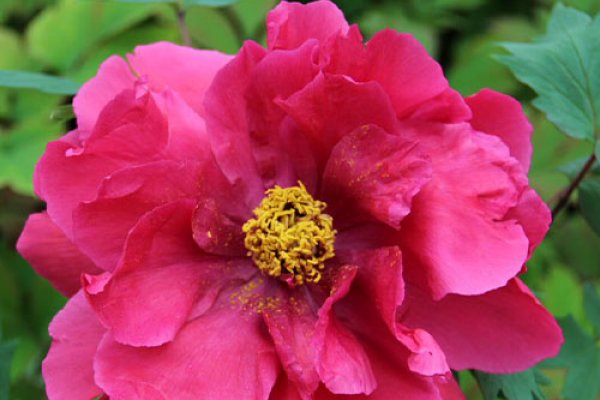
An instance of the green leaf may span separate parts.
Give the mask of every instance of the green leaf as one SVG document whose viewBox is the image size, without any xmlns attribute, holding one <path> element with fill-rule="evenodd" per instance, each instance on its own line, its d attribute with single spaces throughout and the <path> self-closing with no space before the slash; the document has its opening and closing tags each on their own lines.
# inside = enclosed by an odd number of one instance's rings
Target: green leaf
<svg viewBox="0 0 600 400">
<path fill-rule="evenodd" d="M 69 71 L 84 59 L 88 52 L 96 47 L 97 43 L 120 34 L 163 9 L 160 4 L 126 4 L 114 2 L 63 0 L 55 5 L 44 9 L 27 27 L 27 38 L 32 56 L 52 67 L 64 72 Z"/>
<path fill-rule="evenodd" d="M 78 84 L 68 79 L 42 74 L 22 71 L 0 70 L 0 87 L 5 87 L 27 89 L 34 89 L 42 91 L 46 93 L 55 94 L 71 95 L 76 93 L 79 88 Z"/>
<path fill-rule="evenodd" d="M 10 374 L 12 359 L 16 345 L 17 344 L 13 341 L 1 344 L 0 345 L 0 400 L 9 400 Z"/>
<path fill-rule="evenodd" d="M 559 323 L 563 331 L 565 342 L 559 355 L 552 359 L 544 361 L 542 365 L 549 368 L 566 368 L 568 372 L 565 384 L 563 390 L 563 396 L 565 400 L 596 400 L 600 392 L 600 351 L 594 339 L 578 325 L 576 321 L 570 316 L 568 317 L 559 319 Z"/>
<path fill-rule="evenodd" d="M 600 38 L 600 15 L 593 20 L 587 15 L 574 9 L 559 4 L 554 7 L 546 35 L 529 44 L 517 43 L 504 43 L 503 47 L 512 54 L 505 56 L 499 56 L 498 59 L 509 67 L 519 80 L 533 88 L 539 94 L 532 104 L 546 113 L 548 118 L 565 133 L 575 138 L 593 140 L 599 127 L 600 105 Z"/>
<path fill-rule="evenodd" d="M 600 182 L 588 179 L 582 182 L 579 187 L 579 203 L 582 215 L 595 232 L 600 236 Z"/>
<path fill-rule="evenodd" d="M 184 5 L 188 6 L 193 5 L 198 5 L 216 7 L 231 5 L 236 3 L 240 0 L 184 0 Z"/>
<path fill-rule="evenodd" d="M 510 374 L 489 374 L 478 371 L 474 371 L 475 375 L 480 387 L 485 400 L 495 400 L 502 394 L 507 400 L 543 400 L 544 396 L 540 389 L 539 384 L 542 379 L 536 375 L 533 368 L 520 373 Z M 546 382 L 545 376 L 542 382 Z"/>
<path fill-rule="evenodd" d="M 594 285 L 588 282 L 584 284 L 584 307 L 586 314 L 587 318 L 592 324 L 597 334 L 600 334 L 600 297 Z"/>
</svg>

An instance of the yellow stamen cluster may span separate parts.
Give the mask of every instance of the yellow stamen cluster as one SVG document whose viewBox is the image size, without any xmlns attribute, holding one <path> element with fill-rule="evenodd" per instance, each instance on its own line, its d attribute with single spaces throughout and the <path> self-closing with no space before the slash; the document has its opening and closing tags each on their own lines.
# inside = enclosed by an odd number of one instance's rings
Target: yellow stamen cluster
<svg viewBox="0 0 600 400">
<path fill-rule="evenodd" d="M 333 228 L 333 219 L 323 212 L 327 204 L 314 199 L 300 181 L 298 186 L 283 188 L 276 186 L 266 191 L 266 196 L 254 211 L 255 218 L 248 220 L 243 227 L 245 234 L 245 246 L 257 267 L 267 275 L 280 278 L 294 285 L 301 285 L 307 282 L 319 282 L 326 261 L 334 256 L 334 242 L 336 232 Z"/>
</svg>

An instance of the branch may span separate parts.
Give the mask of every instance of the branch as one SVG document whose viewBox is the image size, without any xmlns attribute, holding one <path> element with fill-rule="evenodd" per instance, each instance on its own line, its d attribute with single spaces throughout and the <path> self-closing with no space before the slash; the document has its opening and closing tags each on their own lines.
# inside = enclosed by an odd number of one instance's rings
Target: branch
<svg viewBox="0 0 600 400">
<path fill-rule="evenodd" d="M 184 7 L 180 4 L 176 4 L 175 7 L 179 29 L 180 31 L 182 42 L 185 46 L 190 47 L 192 46 L 192 39 L 188 28 L 186 22 L 186 11 Z"/>
<path fill-rule="evenodd" d="M 595 154 L 592 154 L 577 175 L 569 185 L 565 189 L 560 192 L 560 195 L 556 204 L 552 210 L 552 220 L 554 221 L 556 217 L 563 208 L 568 204 L 570 197 L 575 189 L 576 189 L 593 165 L 596 160 Z"/>
</svg>

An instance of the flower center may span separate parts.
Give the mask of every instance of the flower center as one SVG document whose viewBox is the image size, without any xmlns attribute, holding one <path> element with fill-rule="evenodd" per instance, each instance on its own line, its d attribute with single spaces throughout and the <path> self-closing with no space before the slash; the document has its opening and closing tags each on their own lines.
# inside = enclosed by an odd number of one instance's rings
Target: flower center
<svg viewBox="0 0 600 400">
<path fill-rule="evenodd" d="M 245 246 L 257 267 L 265 274 L 282 279 L 292 285 L 301 285 L 307 282 L 319 282 L 326 261 L 334 256 L 334 242 L 336 232 L 333 228 L 333 220 L 330 215 L 323 213 L 327 203 L 316 200 L 309 194 L 302 183 L 298 181 L 298 185 L 282 189 L 279 185 L 266 191 L 266 196 L 253 212 L 255 216 L 244 224 L 243 229 L 245 233 Z"/>
</svg>

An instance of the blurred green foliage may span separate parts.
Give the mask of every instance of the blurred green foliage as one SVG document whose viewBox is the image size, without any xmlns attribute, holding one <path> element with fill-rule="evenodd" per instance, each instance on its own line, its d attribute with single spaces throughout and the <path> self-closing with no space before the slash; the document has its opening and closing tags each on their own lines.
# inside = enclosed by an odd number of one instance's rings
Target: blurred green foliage
<svg viewBox="0 0 600 400">
<path fill-rule="evenodd" d="M 112 54 L 126 55 L 137 45 L 163 40 L 182 42 L 177 13 L 185 6 L 185 18 L 194 46 L 235 53 L 244 39 L 265 40 L 264 17 L 277 0 L 150 0 L 1 0 L 0 5 L 0 192 L 0 369 L 0 400 L 6 399 L 10 380 L 10 399 L 25 400 L 45 398 L 39 367 L 49 345 L 47 326 L 52 317 L 65 301 L 16 254 L 14 246 L 28 214 L 43 209 L 43 204 L 34 197 L 32 182 L 34 166 L 48 141 L 73 128 L 69 106 L 71 97 L 63 95 L 93 76 L 101 62 Z M 563 188 L 574 178 L 594 149 L 592 142 L 579 141 L 565 136 L 531 103 L 536 95 L 530 88 L 522 84 L 494 57 L 511 55 L 498 44 L 508 42 L 529 42 L 544 35 L 554 0 L 537 0 L 526 2 L 519 0 L 336 0 L 351 22 L 359 23 L 366 37 L 386 27 L 413 33 L 442 64 L 453 87 L 466 96 L 486 87 L 509 93 L 522 101 L 535 128 L 531 183 L 548 203 L 554 204 Z M 500 394 L 510 399 L 545 398 L 593 399 L 600 377 L 600 351 L 598 347 L 600 308 L 594 286 L 600 279 L 600 169 L 595 165 L 553 226 L 547 238 L 529 263 L 529 272 L 523 277 L 546 306 L 560 319 L 568 341 L 560 356 L 521 376 L 497 377 L 459 373 L 460 381 L 469 399 L 490 398 Z M 600 10 L 599 0 L 571 0 L 562 2 L 594 16 Z M 1 70 L 41 74 L 18 90 L 15 76 Z M 574 137 L 590 136 L 590 131 L 559 125 Z M 540 91 L 531 79 L 517 72 L 520 79 Z M 539 390 L 540 370 L 549 378 Z M 514 56 L 524 47 L 506 46 Z M 46 76 L 64 78 L 70 81 L 46 80 Z M 516 387 L 522 388 L 515 394 L 509 391 Z M 476 382 L 482 383 L 483 395 Z M 595 67 L 600 66 L 597 54 Z"/>
</svg>

